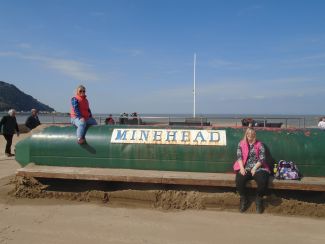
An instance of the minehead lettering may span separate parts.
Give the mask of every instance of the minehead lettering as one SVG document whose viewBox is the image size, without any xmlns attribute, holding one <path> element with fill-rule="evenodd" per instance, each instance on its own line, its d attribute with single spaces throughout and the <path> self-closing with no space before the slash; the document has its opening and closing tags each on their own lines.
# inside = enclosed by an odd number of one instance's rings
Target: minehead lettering
<svg viewBox="0 0 325 244">
<path fill-rule="evenodd" d="M 204 137 L 201 131 L 199 131 L 196 136 L 194 140 L 196 142 L 198 142 L 198 138 L 201 142 L 206 140 L 204 138 Z"/>
<path fill-rule="evenodd" d="M 130 140 L 134 141 L 135 140 L 135 136 L 136 132 L 134 129 L 132 132 L 132 136 Z"/>
<path fill-rule="evenodd" d="M 167 136 L 166 140 L 167 142 L 172 141 L 176 141 L 176 137 L 177 131 L 167 131 L 167 135 L 166 138 Z"/>
<path fill-rule="evenodd" d="M 153 141 L 161 141 L 162 140 L 161 135 L 162 137 L 162 131 L 158 130 L 156 130 L 152 133 L 154 133 L 153 137 Z"/>
<path fill-rule="evenodd" d="M 182 131 L 182 140 L 180 141 L 185 142 L 189 142 L 190 140 L 190 131 Z"/>
<path fill-rule="evenodd" d="M 226 135 L 226 130 L 202 130 L 162 129 L 161 128 L 155 129 L 149 129 L 128 128 L 126 129 L 120 128 L 113 130 L 111 138 L 111 143 L 118 143 L 141 144 L 166 144 L 164 145 L 173 144 L 207 146 L 227 146 Z"/>
<path fill-rule="evenodd" d="M 142 140 L 147 141 L 148 140 L 149 132 L 150 131 L 141 130 L 141 135 L 140 140 Z"/>
<path fill-rule="evenodd" d="M 210 133 L 210 141 L 212 142 L 216 141 L 214 142 L 218 142 L 220 139 L 220 133 L 212 131 Z"/>
<path fill-rule="evenodd" d="M 123 130 L 123 131 L 119 129 L 116 130 L 117 131 L 116 135 L 115 140 L 126 140 L 127 131 L 129 130 Z M 113 130 L 115 131 L 115 129 Z"/>
</svg>

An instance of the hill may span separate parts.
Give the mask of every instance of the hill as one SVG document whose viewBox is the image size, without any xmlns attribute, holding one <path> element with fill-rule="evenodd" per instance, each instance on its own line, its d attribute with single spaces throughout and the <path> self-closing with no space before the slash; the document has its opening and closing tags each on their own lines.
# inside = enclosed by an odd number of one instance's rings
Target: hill
<svg viewBox="0 0 325 244">
<path fill-rule="evenodd" d="M 1 81 L 0 82 L 0 111 L 3 111 L 8 110 L 13 108 L 14 109 L 18 111 L 29 111 L 33 108 L 34 108 L 40 111 L 45 111 L 50 112 L 54 111 L 54 109 L 45 104 L 44 104 L 40 102 L 36 99 L 20 90 L 15 86 L 11 84 Z"/>
</svg>

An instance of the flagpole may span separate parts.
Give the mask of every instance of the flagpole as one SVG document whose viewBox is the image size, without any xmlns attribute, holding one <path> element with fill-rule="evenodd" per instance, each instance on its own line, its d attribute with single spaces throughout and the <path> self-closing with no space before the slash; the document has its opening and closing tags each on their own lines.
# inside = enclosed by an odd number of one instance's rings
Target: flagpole
<svg viewBox="0 0 325 244">
<path fill-rule="evenodd" d="M 194 85 L 193 83 L 193 118 L 197 117 L 196 116 L 196 53 L 194 53 L 194 66 L 193 81 Z"/>
</svg>

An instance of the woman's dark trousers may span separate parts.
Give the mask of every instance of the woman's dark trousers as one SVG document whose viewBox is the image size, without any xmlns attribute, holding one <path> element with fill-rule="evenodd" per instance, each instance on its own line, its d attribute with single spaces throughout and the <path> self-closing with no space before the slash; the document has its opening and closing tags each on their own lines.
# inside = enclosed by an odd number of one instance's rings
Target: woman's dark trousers
<svg viewBox="0 0 325 244">
<path fill-rule="evenodd" d="M 246 175 L 242 175 L 239 171 L 236 175 L 236 187 L 241 197 L 246 197 L 247 193 L 246 184 L 248 180 L 255 180 L 257 185 L 257 195 L 258 197 L 262 197 L 266 194 L 265 193 L 268 185 L 269 173 L 263 170 L 259 170 L 261 171 L 256 172 L 254 176 L 252 176 L 250 172 L 247 172 Z"/>
</svg>

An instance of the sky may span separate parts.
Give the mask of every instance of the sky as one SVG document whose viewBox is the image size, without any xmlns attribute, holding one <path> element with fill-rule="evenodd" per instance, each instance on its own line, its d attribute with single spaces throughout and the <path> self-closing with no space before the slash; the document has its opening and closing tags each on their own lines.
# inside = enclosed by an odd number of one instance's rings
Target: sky
<svg viewBox="0 0 325 244">
<path fill-rule="evenodd" d="M 0 80 L 13 84 L 23 91 L 60 112 L 68 112 L 70 108 L 70 100 L 79 84 L 85 85 L 89 102 L 93 113 L 108 113 L 137 112 L 141 114 L 153 113 L 158 114 L 193 114 L 193 105 L 194 53 L 196 53 L 196 114 L 287 114 L 291 115 L 316 114 L 325 114 L 324 100 L 325 86 L 325 1 L 319 0 L 156 0 L 53 0 L 49 1 L 39 0 L 20 1 L 14 0 L 0 0 Z"/>
</svg>

